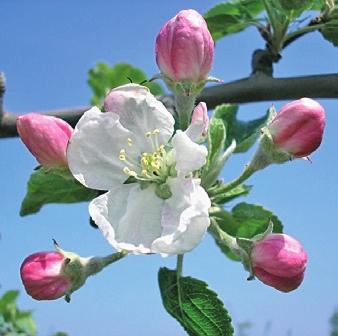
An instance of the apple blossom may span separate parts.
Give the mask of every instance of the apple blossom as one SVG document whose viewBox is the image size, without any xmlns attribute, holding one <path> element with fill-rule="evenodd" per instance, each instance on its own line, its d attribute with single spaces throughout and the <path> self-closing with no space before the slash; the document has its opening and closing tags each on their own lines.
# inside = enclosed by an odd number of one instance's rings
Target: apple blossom
<svg viewBox="0 0 338 336">
<path fill-rule="evenodd" d="M 298 288 L 303 279 L 307 261 L 307 255 L 302 246 L 297 240 L 285 234 L 269 234 L 264 238 L 256 242 L 253 247 L 251 254 L 251 259 L 254 275 L 264 283 L 277 289 L 284 292 L 288 292 Z"/>
<path fill-rule="evenodd" d="M 59 118 L 43 115 L 36 113 L 29 113 L 25 115 L 19 116 L 16 123 L 18 132 L 21 139 L 33 155 L 34 155 L 41 165 L 48 167 L 67 166 L 66 150 L 69 139 L 73 131 L 72 127 L 66 122 Z"/>
<path fill-rule="evenodd" d="M 157 100 L 146 87 L 134 84 L 128 84 L 112 90 L 105 99 L 104 106 L 107 112 L 103 113 L 95 107 L 84 113 L 77 125 L 69 143 L 67 154 L 70 169 L 75 178 L 89 188 L 109 191 L 92 201 L 89 207 L 90 215 L 111 245 L 118 250 L 125 250 L 135 254 L 144 253 L 160 253 L 164 255 L 179 254 L 189 251 L 199 243 L 209 225 L 208 210 L 210 206 L 210 200 L 204 189 L 200 185 L 200 180 L 194 177 L 193 172 L 205 165 L 207 152 L 206 148 L 193 142 L 186 133 L 179 130 L 174 134 L 174 119 L 161 102 Z"/>
</svg>

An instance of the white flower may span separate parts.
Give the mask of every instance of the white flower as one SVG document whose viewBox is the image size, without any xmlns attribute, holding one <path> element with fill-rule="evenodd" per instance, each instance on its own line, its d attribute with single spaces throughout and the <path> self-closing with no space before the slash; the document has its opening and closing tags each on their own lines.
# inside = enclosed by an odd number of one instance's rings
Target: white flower
<svg viewBox="0 0 338 336">
<path fill-rule="evenodd" d="M 91 216 L 111 245 L 118 250 L 126 250 L 135 254 L 142 253 L 159 253 L 163 255 L 182 254 L 194 248 L 200 241 L 210 223 L 208 213 L 210 202 L 208 195 L 200 185 L 200 180 L 193 177 L 193 173 L 205 164 L 207 152 L 206 148 L 193 142 L 185 132 L 177 131 L 174 136 L 174 119 L 162 104 L 149 91 L 146 87 L 134 84 L 130 84 L 111 90 L 105 101 L 105 109 L 110 112 L 103 113 L 95 107 L 86 112 L 79 121 L 68 146 L 67 155 L 69 167 L 75 178 L 89 188 L 109 191 L 90 202 L 89 211 Z"/>
</svg>

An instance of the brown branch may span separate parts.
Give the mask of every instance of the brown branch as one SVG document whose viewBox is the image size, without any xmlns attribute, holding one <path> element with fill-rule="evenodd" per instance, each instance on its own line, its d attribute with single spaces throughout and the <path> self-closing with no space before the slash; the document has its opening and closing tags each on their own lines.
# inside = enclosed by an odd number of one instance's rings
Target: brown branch
<svg viewBox="0 0 338 336">
<path fill-rule="evenodd" d="M 205 101 L 210 110 L 223 103 L 248 103 L 264 101 L 291 100 L 303 97 L 318 98 L 338 98 L 338 74 L 317 75 L 300 77 L 280 78 L 275 78 L 259 73 L 255 75 L 236 81 L 215 86 L 204 89 L 198 99 L 198 101 Z M 91 107 L 87 107 L 48 111 L 40 111 L 44 114 L 56 116 L 65 120 L 74 126 L 83 113 Z M 5 112 L 0 120 L 0 138 L 12 137 L 17 136 L 15 123 L 17 115 L 11 113 Z M 160 98 L 166 105 L 170 105 L 171 100 L 167 97 Z"/>
</svg>

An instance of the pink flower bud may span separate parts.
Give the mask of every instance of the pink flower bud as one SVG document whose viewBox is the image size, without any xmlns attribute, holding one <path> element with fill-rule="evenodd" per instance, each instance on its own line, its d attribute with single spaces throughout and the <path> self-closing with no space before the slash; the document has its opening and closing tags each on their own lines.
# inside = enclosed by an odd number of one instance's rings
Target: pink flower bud
<svg viewBox="0 0 338 336">
<path fill-rule="evenodd" d="M 203 125 L 202 136 L 206 136 L 207 134 L 208 127 L 209 123 L 209 119 L 208 114 L 207 107 L 205 102 L 200 102 L 194 109 L 192 115 L 192 124 L 197 124 L 195 123 L 201 124 Z"/>
<path fill-rule="evenodd" d="M 63 273 L 65 258 L 60 252 L 38 252 L 27 257 L 22 264 L 20 271 L 23 284 L 28 294 L 36 300 L 53 300 L 61 297 L 67 294 L 70 290 L 72 286 L 71 279 Z"/>
<path fill-rule="evenodd" d="M 61 119 L 55 117 L 42 115 L 35 113 L 31 113 L 17 117 L 17 130 L 22 140 L 29 150 L 34 155 L 41 165 L 48 167 L 67 166 L 66 151 L 67 145 L 73 131 L 72 127 L 66 122 Z"/>
<path fill-rule="evenodd" d="M 320 104 L 313 100 L 308 98 L 303 98 L 286 104 L 268 126 L 268 128 L 275 144 L 278 148 L 288 153 L 294 157 L 305 157 L 309 155 L 318 148 L 321 142 L 325 125 L 325 116 L 323 107 Z"/>
<path fill-rule="evenodd" d="M 181 10 L 176 16 L 171 19 L 163 26 L 158 35 L 156 41 L 156 61 L 161 71 L 161 73 L 173 81 L 182 81 L 184 80 L 196 82 L 205 81 L 212 66 L 214 50 L 214 42 L 208 29 L 205 20 L 199 13 L 194 10 Z"/>
<path fill-rule="evenodd" d="M 255 243 L 251 253 L 251 256 L 253 271 L 256 277 L 266 284 L 284 292 L 288 292 L 298 288 L 303 279 L 307 261 L 307 255 L 302 246 L 296 239 L 284 234 L 270 234 L 263 239 Z"/>
</svg>

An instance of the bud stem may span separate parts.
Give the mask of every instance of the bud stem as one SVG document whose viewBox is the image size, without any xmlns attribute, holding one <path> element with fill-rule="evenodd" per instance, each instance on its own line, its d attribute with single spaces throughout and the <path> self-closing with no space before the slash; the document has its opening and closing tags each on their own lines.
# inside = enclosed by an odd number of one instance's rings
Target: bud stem
<svg viewBox="0 0 338 336">
<path fill-rule="evenodd" d="M 239 255 L 238 251 L 239 249 L 236 239 L 221 229 L 215 220 L 211 218 L 211 224 L 208 229 L 208 232 L 213 236 L 216 241 L 223 245 L 225 245 L 238 255 Z"/>
<path fill-rule="evenodd" d="M 85 265 L 86 269 L 85 274 L 86 272 L 87 277 L 95 274 L 99 272 L 106 267 L 115 262 L 123 258 L 128 255 L 128 252 L 124 251 L 114 253 L 105 257 L 89 257 Z"/>
<path fill-rule="evenodd" d="M 233 189 L 249 178 L 252 174 L 256 171 L 251 164 L 247 164 L 242 174 L 238 177 L 227 184 L 220 188 L 217 188 L 217 194 L 224 193 L 225 193 Z"/>
<path fill-rule="evenodd" d="M 175 94 L 175 107 L 178 115 L 179 121 L 179 128 L 183 131 L 187 129 L 191 121 L 191 117 L 193 109 L 194 109 L 196 97 L 195 95 L 189 95 L 189 96 L 181 94 Z"/>
<path fill-rule="evenodd" d="M 102 258 L 103 266 L 104 267 L 105 267 L 123 258 L 128 255 L 128 252 L 126 251 L 122 251 L 120 252 L 114 253 L 105 257 Z"/>
</svg>

